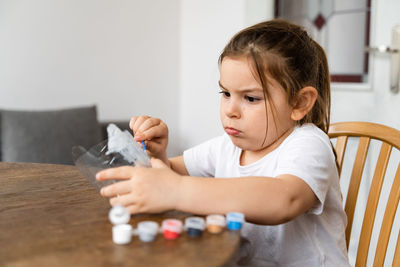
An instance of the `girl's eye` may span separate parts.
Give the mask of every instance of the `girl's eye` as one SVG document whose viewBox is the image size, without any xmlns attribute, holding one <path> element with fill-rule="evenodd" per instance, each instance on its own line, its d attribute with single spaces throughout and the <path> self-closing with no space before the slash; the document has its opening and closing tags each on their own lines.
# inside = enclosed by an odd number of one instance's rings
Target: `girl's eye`
<svg viewBox="0 0 400 267">
<path fill-rule="evenodd" d="M 219 93 L 224 95 L 226 97 L 230 97 L 230 93 L 226 91 L 220 91 Z"/>
<path fill-rule="evenodd" d="M 249 96 L 245 96 L 246 99 L 250 102 L 255 102 L 261 100 L 258 98 Z"/>
</svg>

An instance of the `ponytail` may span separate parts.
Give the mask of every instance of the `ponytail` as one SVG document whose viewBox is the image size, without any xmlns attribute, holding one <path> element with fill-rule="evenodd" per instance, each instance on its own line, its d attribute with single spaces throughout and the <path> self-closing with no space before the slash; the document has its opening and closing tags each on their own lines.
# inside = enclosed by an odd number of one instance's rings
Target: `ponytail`
<svg viewBox="0 0 400 267">
<path fill-rule="evenodd" d="M 330 108 L 331 104 L 330 87 L 330 79 L 328 63 L 326 55 L 322 47 L 316 42 L 312 40 L 315 47 L 316 56 L 317 70 L 315 82 L 315 87 L 318 92 L 318 96 L 313 108 L 312 111 L 307 114 L 305 118 L 304 117 L 305 122 L 312 122 L 318 127 L 326 133 L 328 133 L 330 121 Z"/>
</svg>

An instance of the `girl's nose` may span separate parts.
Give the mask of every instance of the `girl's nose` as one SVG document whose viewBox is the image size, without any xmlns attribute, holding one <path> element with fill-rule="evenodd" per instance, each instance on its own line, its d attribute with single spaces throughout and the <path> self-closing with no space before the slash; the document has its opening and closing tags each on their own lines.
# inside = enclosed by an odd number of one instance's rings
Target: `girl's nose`
<svg viewBox="0 0 400 267">
<path fill-rule="evenodd" d="M 240 118 L 241 116 L 240 106 L 239 103 L 235 103 L 237 102 L 231 99 L 232 100 L 227 103 L 226 102 L 225 110 L 225 114 L 230 118 Z"/>
</svg>

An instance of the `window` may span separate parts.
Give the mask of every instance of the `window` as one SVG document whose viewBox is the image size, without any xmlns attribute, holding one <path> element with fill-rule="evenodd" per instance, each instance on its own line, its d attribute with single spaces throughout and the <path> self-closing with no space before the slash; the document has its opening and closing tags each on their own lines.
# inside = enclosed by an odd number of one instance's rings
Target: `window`
<svg viewBox="0 0 400 267">
<path fill-rule="evenodd" d="M 276 0 L 275 5 L 275 16 L 303 26 L 316 41 L 325 49 L 328 59 L 331 75 L 331 81 L 341 83 L 368 83 L 368 56 L 364 48 L 369 45 L 370 19 L 370 8 L 371 4 L 370 0 Z"/>
</svg>

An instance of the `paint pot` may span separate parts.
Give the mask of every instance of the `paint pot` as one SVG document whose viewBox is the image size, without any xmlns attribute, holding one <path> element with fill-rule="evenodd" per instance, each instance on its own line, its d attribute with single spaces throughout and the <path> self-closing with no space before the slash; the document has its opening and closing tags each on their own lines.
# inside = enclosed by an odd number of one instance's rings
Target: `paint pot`
<svg viewBox="0 0 400 267">
<path fill-rule="evenodd" d="M 119 245 L 128 244 L 131 242 L 132 234 L 132 226 L 129 224 L 121 224 L 113 226 L 112 231 L 112 235 L 113 241 L 114 243 Z"/>
<path fill-rule="evenodd" d="M 244 214 L 239 212 L 230 212 L 232 213 L 227 213 L 226 217 L 227 221 L 227 228 L 230 230 L 240 230 L 244 222 Z"/>
<path fill-rule="evenodd" d="M 205 227 L 205 221 L 203 218 L 199 217 L 189 217 L 185 219 L 185 228 L 188 236 L 193 237 L 197 237 L 201 236 Z"/>
<path fill-rule="evenodd" d="M 223 231 L 224 228 L 226 224 L 225 219 L 226 218 L 222 215 L 216 214 L 211 214 L 213 215 L 208 215 L 206 218 L 207 229 L 210 233 L 217 234 Z"/>
<path fill-rule="evenodd" d="M 163 234 L 166 239 L 171 239 L 169 240 L 177 239 L 182 231 L 183 226 L 181 221 L 176 219 L 167 219 L 162 222 L 162 228 Z"/>
<path fill-rule="evenodd" d="M 130 218 L 130 214 L 128 210 L 124 207 L 121 205 L 117 204 L 113 207 L 112 207 L 109 213 L 109 220 L 110 220 L 112 224 L 117 225 L 122 224 L 126 224 L 129 222 Z"/>
<path fill-rule="evenodd" d="M 130 215 L 128 210 L 122 206 L 117 204 L 113 207 L 112 208 L 109 213 L 109 218 L 112 224 L 115 224 L 112 228 L 112 238 L 114 243 L 120 245 L 127 244 L 131 242 L 132 234 L 132 226 L 128 223 L 130 219 Z"/>
<path fill-rule="evenodd" d="M 143 242 L 150 242 L 154 241 L 155 238 L 158 233 L 159 227 L 159 226 L 156 222 L 150 221 L 145 221 L 138 223 L 137 230 L 139 237 L 139 239 Z"/>
</svg>

